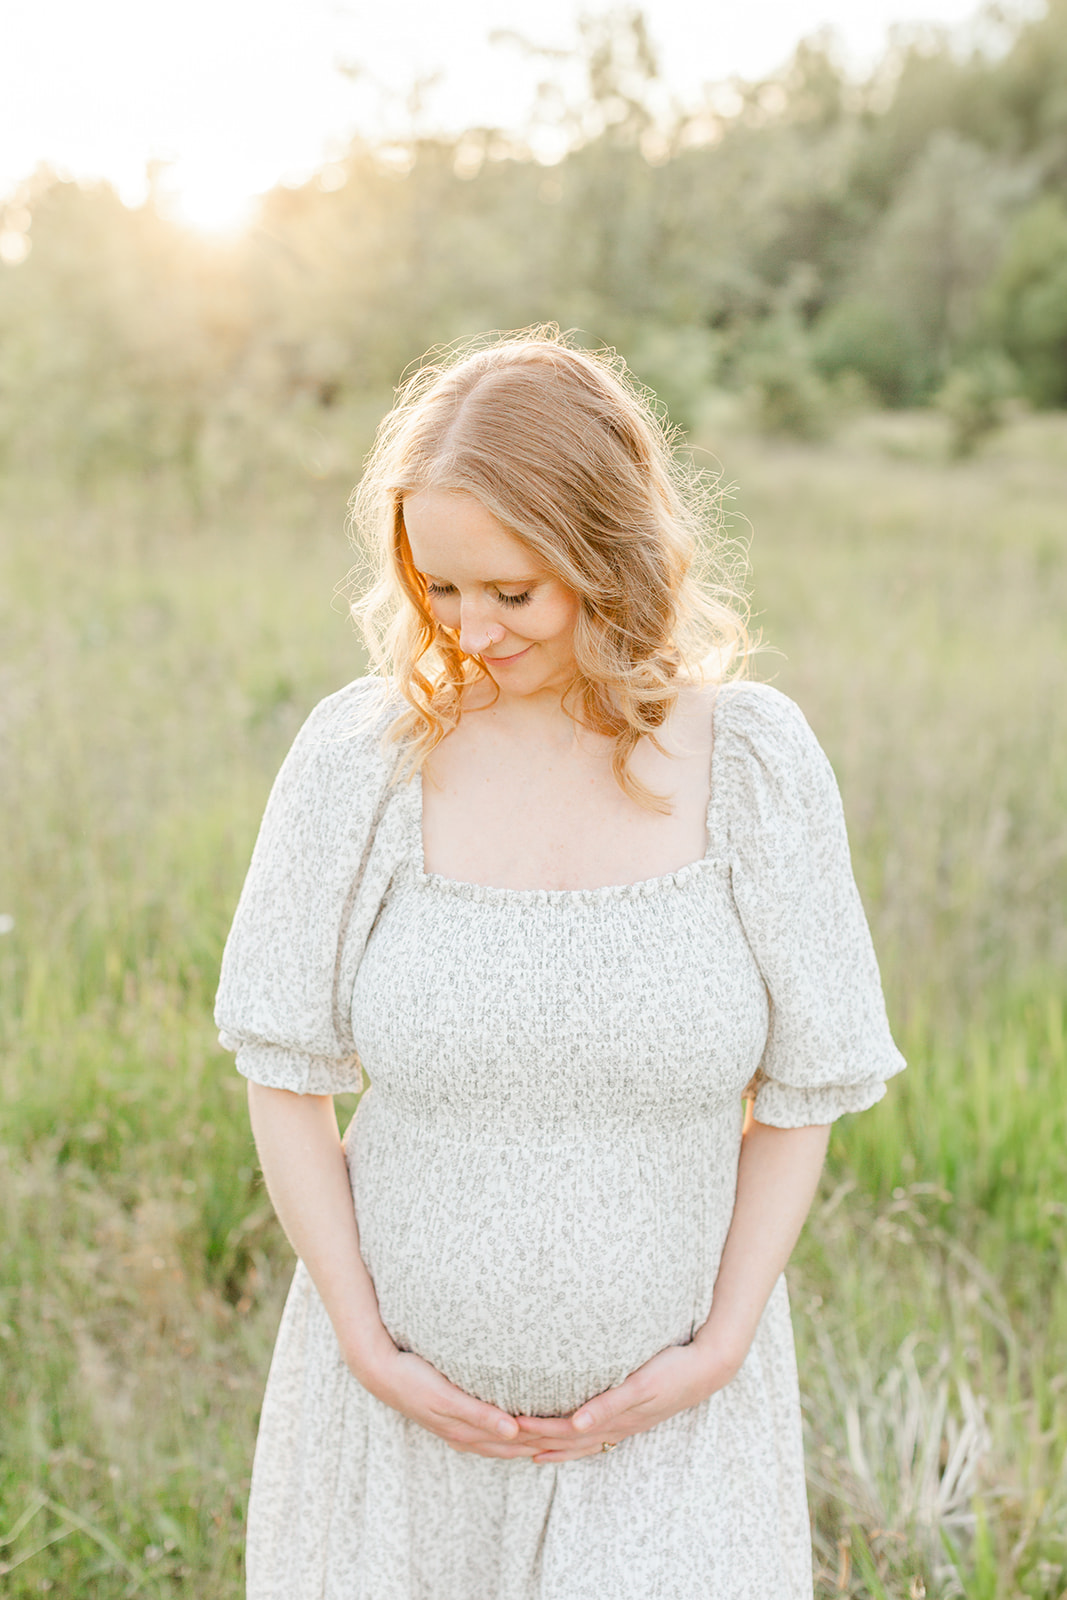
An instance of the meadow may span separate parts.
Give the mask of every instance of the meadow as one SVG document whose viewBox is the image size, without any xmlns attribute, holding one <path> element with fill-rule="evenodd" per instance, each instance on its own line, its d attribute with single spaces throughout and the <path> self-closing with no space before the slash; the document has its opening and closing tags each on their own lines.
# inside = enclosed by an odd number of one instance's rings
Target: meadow
<svg viewBox="0 0 1067 1600">
<path fill-rule="evenodd" d="M 5 1242 L 0 1269 L 0 1571 L 5 1595 L 235 1599 L 242 1593 L 241 1536 L 257 1410 L 291 1260 L 258 1178 L 241 1082 L 215 1040 L 210 1013 L 219 955 L 271 776 L 313 701 L 364 669 L 338 587 L 351 562 L 343 531 L 345 500 L 367 443 L 370 402 L 321 414 L 315 435 L 270 443 L 244 481 L 214 484 L 169 470 L 90 482 L 77 492 L 45 471 L 0 480 L 0 768 L 5 820 L 0 851 L 0 1194 Z M 1020 414 L 971 461 L 951 461 L 938 417 L 920 411 L 857 416 L 824 443 L 770 442 L 747 430 L 734 402 L 708 401 L 694 431 L 704 463 L 722 468 L 726 533 L 750 546 L 756 619 L 766 642 L 753 671 L 798 698 L 837 769 L 895 1030 L 911 1066 L 876 1110 L 838 1125 L 822 1190 L 790 1271 L 803 1393 L 820 1599 L 1061 1600 L 1067 1593 L 1067 1074 L 1064 893 L 1067 882 L 1067 417 Z"/>
</svg>

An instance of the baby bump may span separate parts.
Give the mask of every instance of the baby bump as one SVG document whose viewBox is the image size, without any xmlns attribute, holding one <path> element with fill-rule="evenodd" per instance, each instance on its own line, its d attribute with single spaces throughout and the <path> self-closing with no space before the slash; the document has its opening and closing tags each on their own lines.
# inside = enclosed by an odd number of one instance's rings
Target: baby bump
<svg viewBox="0 0 1067 1600">
<path fill-rule="evenodd" d="M 539 1140 L 535 1138 L 448 1137 L 392 1128 L 393 1138 L 351 1139 L 353 1189 L 364 1255 L 375 1285 L 383 1322 L 398 1345 L 423 1355 L 462 1388 L 515 1412 L 562 1414 L 616 1382 L 666 1345 L 686 1342 L 707 1313 L 719 1250 L 729 1218 L 690 1150 L 678 1150 L 676 1139 Z"/>
</svg>

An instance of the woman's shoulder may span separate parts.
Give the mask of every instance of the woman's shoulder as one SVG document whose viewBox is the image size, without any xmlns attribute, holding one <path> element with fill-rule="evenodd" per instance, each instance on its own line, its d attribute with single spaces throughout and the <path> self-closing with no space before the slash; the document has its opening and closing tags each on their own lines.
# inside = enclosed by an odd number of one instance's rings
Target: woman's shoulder
<svg viewBox="0 0 1067 1600">
<path fill-rule="evenodd" d="M 714 741 L 717 753 L 724 759 L 755 760 L 774 769 L 825 763 L 826 757 L 800 706 L 786 694 L 769 684 L 746 680 L 732 680 L 718 687 L 714 703 Z"/>
<path fill-rule="evenodd" d="M 812 809 L 836 813 L 841 805 L 831 764 L 798 704 L 772 685 L 737 679 L 719 687 L 714 714 L 713 797 L 717 788 L 719 804 L 744 811 L 750 818 L 780 816 Z"/>
<path fill-rule="evenodd" d="M 746 679 L 734 679 L 719 685 L 713 691 L 716 735 L 724 731 L 739 735 L 772 734 L 776 731 L 795 735 L 802 729 L 811 731 L 801 709 L 794 700 L 772 685 Z"/>
<path fill-rule="evenodd" d="M 275 786 L 290 792 L 317 795 L 319 804 L 328 803 L 330 795 L 345 796 L 354 790 L 364 790 L 389 774 L 395 759 L 395 747 L 388 747 L 383 737 L 402 704 L 390 680 L 369 675 L 355 680 L 321 699 L 313 708 L 298 731 L 279 773 Z"/>
<path fill-rule="evenodd" d="M 744 678 L 688 680 L 680 684 L 679 702 L 688 705 L 689 714 L 712 719 L 716 735 L 723 731 L 742 732 L 746 730 L 807 727 L 806 720 L 798 704 L 772 685 Z"/>
<path fill-rule="evenodd" d="M 770 685 L 741 678 L 724 681 L 688 682 L 680 686 L 677 705 L 671 719 L 668 743 L 681 747 L 710 746 L 713 763 L 721 766 L 726 762 L 759 760 L 777 766 L 822 755 L 817 741 L 799 706 L 784 693 Z"/>
<path fill-rule="evenodd" d="M 349 760 L 360 759 L 378 746 L 384 733 L 403 704 L 390 679 L 377 676 L 366 676 L 354 680 L 319 700 L 306 717 L 295 738 L 291 753 L 330 755 L 335 754 Z"/>
<path fill-rule="evenodd" d="M 391 680 L 377 675 L 369 675 L 355 679 L 319 700 L 308 715 L 298 735 L 313 734 L 322 737 L 352 735 L 372 735 L 388 724 L 389 717 L 401 707 L 399 697 Z"/>
</svg>

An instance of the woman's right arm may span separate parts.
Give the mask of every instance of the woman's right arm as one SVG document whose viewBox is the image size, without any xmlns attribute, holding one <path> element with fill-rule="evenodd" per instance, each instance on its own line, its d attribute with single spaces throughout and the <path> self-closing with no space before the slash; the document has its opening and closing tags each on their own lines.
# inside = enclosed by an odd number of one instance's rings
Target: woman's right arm
<svg viewBox="0 0 1067 1600">
<path fill-rule="evenodd" d="M 397 1351 L 381 1321 L 372 1282 L 360 1254 L 358 1231 L 344 1152 L 340 1140 L 331 1096 L 294 1093 L 249 1082 L 248 1093 L 252 1130 L 271 1201 L 293 1249 L 306 1266 L 326 1308 L 348 1366 L 365 1387 L 373 1387 L 374 1375 Z"/>
<path fill-rule="evenodd" d="M 291 1245 L 305 1265 L 328 1313 L 346 1363 L 363 1388 L 460 1451 L 493 1456 L 533 1455 L 531 1443 L 509 1444 L 520 1432 L 513 1418 L 499 1409 L 468 1396 L 417 1355 L 398 1351 L 380 1318 L 374 1286 L 362 1258 L 347 1166 L 330 1095 L 295 1094 L 249 1081 L 248 1092 L 252 1129 L 269 1195 Z"/>
</svg>

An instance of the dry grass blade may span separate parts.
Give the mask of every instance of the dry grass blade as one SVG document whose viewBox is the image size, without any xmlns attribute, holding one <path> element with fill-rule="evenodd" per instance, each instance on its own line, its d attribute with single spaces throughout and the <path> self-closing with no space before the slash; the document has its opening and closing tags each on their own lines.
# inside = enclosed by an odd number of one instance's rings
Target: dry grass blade
<svg viewBox="0 0 1067 1600">
<path fill-rule="evenodd" d="M 51 1511 L 64 1525 L 58 1530 L 9 1562 L 0 1563 L 0 1574 L 7 1575 L 44 1550 L 67 1538 L 75 1531 L 81 1532 L 98 1545 L 131 1580 L 134 1586 L 125 1592 L 132 1596 L 137 1592 L 146 1580 L 147 1574 L 137 1563 L 131 1561 L 108 1534 L 93 1521 L 48 1496 L 37 1495 L 30 1503 L 8 1533 L 0 1539 L 0 1548 L 12 1544 L 38 1514 L 44 1510 Z"/>
<path fill-rule="evenodd" d="M 0 1548 L 13 1543 L 38 1513 L 42 1509 L 46 1507 L 48 1503 L 47 1496 L 35 1496 L 29 1503 L 7 1534 L 0 1536 Z"/>
</svg>

